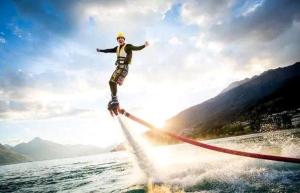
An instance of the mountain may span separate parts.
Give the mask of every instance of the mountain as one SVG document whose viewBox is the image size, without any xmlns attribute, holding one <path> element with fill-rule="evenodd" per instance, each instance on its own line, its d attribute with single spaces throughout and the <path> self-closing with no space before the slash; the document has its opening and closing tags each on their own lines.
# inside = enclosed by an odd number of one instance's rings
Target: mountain
<svg viewBox="0 0 300 193">
<path fill-rule="evenodd" d="M 249 81 L 250 79 L 249 78 L 245 78 L 245 79 L 238 81 L 236 81 L 232 83 L 227 87 L 223 90 L 222 89 L 221 93 L 224 93 L 230 90 L 243 84 Z"/>
<path fill-rule="evenodd" d="M 300 80 L 300 61 L 290 66 L 269 70 L 259 75 L 230 85 L 218 95 L 200 104 L 191 107 L 181 112 L 167 121 L 166 124 L 166 128 L 173 131 L 182 133 L 186 132 L 181 129 L 184 128 L 190 128 L 188 133 L 194 136 L 206 138 L 215 137 L 225 133 L 232 132 L 232 130 L 225 127 L 238 122 L 248 125 L 246 129 L 243 125 L 239 124 L 242 128 L 232 128 L 235 129 L 243 129 L 247 133 L 259 130 L 261 121 L 268 115 L 281 112 L 292 111 L 300 107 L 300 94 L 299 90 Z"/>
<path fill-rule="evenodd" d="M 8 149 L 13 149 L 13 146 L 6 144 L 4 144 L 4 148 L 5 147 Z"/>
<path fill-rule="evenodd" d="M 23 143 L 16 145 L 16 146 L 12 148 L 17 152 L 27 156 L 33 159 L 34 160 L 45 160 L 61 158 L 75 157 L 80 156 L 96 154 L 104 153 L 110 151 L 107 149 L 103 149 L 95 146 L 83 145 L 64 145 L 45 140 L 37 137 L 27 143 Z"/>
<path fill-rule="evenodd" d="M 112 148 L 111 152 L 123 151 L 126 150 L 126 144 L 124 143 L 122 143 L 117 145 L 113 148 Z"/>
<path fill-rule="evenodd" d="M 25 156 L 14 151 L 10 148 L 7 148 L 6 146 L 0 144 L 0 165 L 10 164 L 24 162 L 30 161 L 30 159 Z"/>
</svg>

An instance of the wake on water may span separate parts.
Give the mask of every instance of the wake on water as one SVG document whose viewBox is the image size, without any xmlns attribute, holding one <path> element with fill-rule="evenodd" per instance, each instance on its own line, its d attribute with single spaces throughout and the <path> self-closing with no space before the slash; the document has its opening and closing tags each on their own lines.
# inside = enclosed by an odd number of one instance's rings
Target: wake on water
<svg viewBox="0 0 300 193">
<path fill-rule="evenodd" d="M 143 146 L 134 139 L 121 117 L 118 117 L 123 132 L 127 140 L 129 147 L 135 158 L 136 162 L 147 178 L 148 182 L 146 189 L 150 192 L 184 192 L 182 188 L 178 188 L 179 186 L 184 187 L 185 191 L 190 192 L 197 192 L 202 189 L 205 192 L 259 192 L 263 191 L 270 192 L 294 192 L 300 188 L 300 183 L 295 181 L 295 179 L 300 179 L 300 169 L 299 165 L 278 162 L 266 161 L 249 158 L 238 157 L 210 151 L 184 144 L 166 147 L 166 151 L 161 153 L 160 156 L 167 156 L 169 159 L 162 165 L 158 165 L 159 171 L 154 165 L 148 157 L 144 150 Z M 272 132 L 271 136 L 267 134 L 262 137 L 250 137 L 244 138 L 235 137 L 235 143 L 219 140 L 207 141 L 207 143 L 220 144 L 225 147 L 229 147 L 233 149 L 240 149 L 252 152 L 260 151 L 264 152 L 270 150 L 270 145 L 276 147 L 275 141 L 277 141 L 277 149 L 272 149 L 270 153 L 283 154 L 298 158 L 300 154 L 299 150 L 300 138 L 289 137 L 282 133 Z M 267 146 L 258 143 L 263 140 L 267 140 Z M 184 156 L 179 157 L 174 153 L 183 153 Z M 176 149 L 173 154 L 169 154 L 170 149 Z M 164 151 L 164 147 L 154 151 Z M 155 155 L 150 157 L 155 159 Z"/>
<path fill-rule="evenodd" d="M 283 193 L 287 192 L 294 193 L 300 191 L 300 164 L 295 164 L 263 160 L 230 155 L 212 151 L 186 144 L 180 144 L 156 147 L 148 147 L 146 140 L 142 140 L 135 132 L 135 126 L 131 124 L 129 130 L 124 121 L 120 120 L 123 132 L 126 137 L 131 154 L 122 151 L 118 152 L 83 157 L 31 162 L 4 166 L 0 166 L 0 192 L 45 192 L 51 193 L 56 192 L 67 193 L 71 192 L 132 193 L 159 192 L 164 193 L 178 192 L 197 193 L 219 193 L 236 192 L 243 193 L 264 192 Z M 208 144 L 243 151 L 300 158 L 300 129 L 280 131 L 232 137 L 204 141 Z"/>
<path fill-rule="evenodd" d="M 128 143 L 128 146 L 129 150 L 134 156 L 137 163 L 140 168 L 144 173 L 147 179 L 147 192 L 152 193 L 163 193 L 174 192 L 178 193 L 183 192 L 176 187 L 173 187 L 162 183 L 160 179 L 156 170 L 148 157 L 143 150 L 141 145 L 135 140 L 134 139 L 130 132 L 129 133 L 128 127 L 119 114 L 118 119 L 118 120 L 121 126 L 123 133 L 125 136 Z"/>
</svg>

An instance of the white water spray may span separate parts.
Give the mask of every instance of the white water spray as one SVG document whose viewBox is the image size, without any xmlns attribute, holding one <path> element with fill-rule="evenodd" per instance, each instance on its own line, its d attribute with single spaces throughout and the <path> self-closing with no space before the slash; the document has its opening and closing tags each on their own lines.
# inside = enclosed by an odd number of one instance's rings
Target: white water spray
<svg viewBox="0 0 300 193">
<path fill-rule="evenodd" d="M 128 129 L 128 127 L 122 119 L 119 114 L 119 116 L 117 116 L 123 132 L 126 138 L 129 145 L 130 150 L 133 154 L 134 155 L 139 166 L 143 172 L 144 172 L 148 179 L 155 177 L 153 176 L 157 177 L 155 170 L 152 164 L 144 152 L 142 148 L 134 139 Z"/>
</svg>

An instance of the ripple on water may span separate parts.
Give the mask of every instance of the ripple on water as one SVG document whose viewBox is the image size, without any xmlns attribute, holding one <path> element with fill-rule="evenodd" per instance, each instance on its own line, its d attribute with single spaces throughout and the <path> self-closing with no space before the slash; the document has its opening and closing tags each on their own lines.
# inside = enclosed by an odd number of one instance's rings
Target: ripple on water
<svg viewBox="0 0 300 193">
<path fill-rule="evenodd" d="M 227 155 L 206 150 L 188 145 L 173 145 L 175 146 L 165 147 L 162 154 L 157 153 L 159 149 L 154 151 L 151 155 L 151 160 L 155 165 L 160 173 L 162 188 L 169 186 L 172 187 L 181 187 L 187 192 L 294 192 L 299 192 L 300 186 L 300 165 L 253 159 Z M 107 193 L 105 192 L 116 193 L 124 192 L 131 193 L 145 193 L 148 187 L 139 180 L 140 176 L 135 163 L 131 161 L 128 153 L 115 153 L 96 156 L 26 163 L 0 167 L 0 192 L 8 193 L 11 192 L 71 192 L 89 193 L 94 192 Z M 274 133 L 267 136 L 258 136 L 254 135 L 228 139 L 213 140 L 207 141 L 209 143 L 241 150 L 258 151 L 263 152 L 269 150 L 265 146 L 278 148 L 272 152 L 282 155 L 300 157 L 300 151 L 299 136 L 293 133 L 291 137 L 287 134 Z"/>
</svg>

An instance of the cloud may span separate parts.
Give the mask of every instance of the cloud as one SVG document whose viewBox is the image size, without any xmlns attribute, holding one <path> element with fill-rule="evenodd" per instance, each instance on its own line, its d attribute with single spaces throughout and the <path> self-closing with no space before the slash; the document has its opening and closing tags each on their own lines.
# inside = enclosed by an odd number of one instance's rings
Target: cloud
<svg viewBox="0 0 300 193">
<path fill-rule="evenodd" d="M 92 1 L 87 3 L 83 3 L 74 10 L 79 13 L 80 11 L 81 15 L 76 17 L 79 22 L 80 26 L 86 26 L 88 23 L 90 28 L 91 24 L 94 27 L 101 33 L 103 38 L 108 38 L 115 37 L 115 34 L 119 31 L 124 31 L 128 38 L 126 39 L 138 39 L 142 38 L 146 34 L 148 29 L 151 28 L 158 23 L 163 20 L 165 12 L 170 8 L 171 4 L 171 0 L 167 0 L 165 1 L 105 1 L 105 3 L 97 1 Z"/>
<path fill-rule="evenodd" d="M 135 45 L 140 45 L 147 39 L 151 45 L 144 50 L 134 53 L 133 61 L 123 86 L 118 88 L 118 96 L 122 105 L 152 121 L 162 120 L 189 106 L 196 104 L 216 95 L 231 82 L 260 73 L 267 69 L 291 64 L 300 59 L 299 39 L 300 29 L 299 14 L 294 10 L 299 9 L 298 1 L 257 0 L 253 1 L 220 0 L 179 1 L 175 0 L 159 1 L 104 1 L 89 0 L 51 1 L 15 0 L 16 12 L 10 17 L 4 11 L 3 21 L 7 22 L 0 37 L 4 37 L 6 42 L 4 52 L 0 52 L 0 120 L 13 120 L 8 123 L 0 123 L 12 129 L 15 120 L 26 120 L 28 127 L 40 127 L 35 119 L 43 119 L 42 122 L 53 123 L 47 126 L 54 137 L 53 129 L 65 131 L 63 127 L 77 129 L 78 141 L 82 140 L 82 128 L 89 128 L 100 133 L 96 135 L 88 133 L 87 139 L 91 136 L 96 136 L 98 141 L 111 140 L 100 131 L 98 126 L 114 129 L 113 121 L 107 118 L 106 106 L 110 96 L 108 81 L 114 69 L 115 54 L 96 53 L 95 48 L 107 48 L 116 46 L 115 33 L 123 30 L 127 36 L 126 41 Z M 112 138 L 118 130 L 110 130 Z M 19 127 L 24 128 L 23 121 Z M 88 115 L 90 120 L 83 119 Z M 100 140 L 98 136 L 105 136 Z"/>
<path fill-rule="evenodd" d="M 5 38 L 0 36 L 0 44 L 5 44 L 6 43 L 6 39 Z"/>
<path fill-rule="evenodd" d="M 300 2 L 291 0 L 291 1 L 270 0 L 262 1 L 260 5 L 255 7 L 255 9 L 251 7 L 241 12 L 241 15 L 234 17 L 231 16 L 229 20 L 225 21 L 219 25 L 213 25 L 211 28 L 211 32 L 214 32 L 216 38 L 220 38 L 227 41 L 246 40 L 250 38 L 255 41 L 270 41 L 275 39 L 281 35 L 286 31 L 292 27 L 293 23 L 299 21 L 300 17 L 299 8 L 300 10 Z M 251 10 L 249 13 L 249 9 Z"/>
<path fill-rule="evenodd" d="M 45 72 L 41 74 L 29 74 L 20 70 L 15 72 L 1 72 L 0 77 L 0 119 L 5 120 L 17 120 L 24 119 L 28 120 L 37 119 L 45 119 L 57 117 L 61 117 L 80 116 L 89 113 L 93 113 L 93 110 L 89 108 L 84 108 L 76 107 L 76 105 L 72 105 L 73 101 L 74 100 L 79 96 L 82 89 L 77 85 L 78 81 L 72 76 L 68 76 L 64 73 Z M 71 82 L 76 83 L 76 89 L 72 88 Z M 75 97 L 75 99 L 70 99 L 71 96 Z"/>
<path fill-rule="evenodd" d="M 64 103 L 59 103 L 43 104 L 37 101 L 18 101 L 10 100 L 4 101 L 0 100 L 0 120 L 33 120 L 40 119 L 59 118 L 72 117 L 76 116 L 80 116 L 93 113 L 93 111 L 89 109 L 79 109 L 67 107 Z"/>
<path fill-rule="evenodd" d="M 186 22 L 191 23 L 198 24 L 205 32 L 210 34 L 211 38 L 217 38 L 228 42 L 243 39 L 243 40 L 251 38 L 255 40 L 266 41 L 274 39 L 292 27 L 294 21 L 299 21 L 300 17 L 299 9 L 300 7 L 300 2 L 291 0 L 285 1 L 276 0 L 272 1 L 268 0 L 250 1 L 218 1 L 214 0 L 212 1 L 188 1 L 184 3 L 181 15 Z"/>
<path fill-rule="evenodd" d="M 123 1 L 87 0 L 77 0 L 63 1 L 59 0 L 39 1 L 38 2 L 31 0 L 14 0 L 17 8 L 24 17 L 34 22 L 36 27 L 43 29 L 47 33 L 48 31 L 54 34 L 66 35 L 78 30 L 80 25 L 83 24 L 95 22 L 103 24 L 101 25 L 102 30 L 108 30 L 105 24 L 109 24 L 114 30 L 119 29 L 140 29 L 150 21 L 150 22 L 157 19 L 156 15 L 162 18 L 165 11 L 169 8 L 170 4 L 169 0 L 167 1 L 129 1 L 121 0 Z M 115 26 L 116 22 L 119 26 Z"/>
<path fill-rule="evenodd" d="M 44 39 L 43 49 L 47 52 L 35 54 L 30 53 L 30 57 L 23 58 L 22 63 L 24 70 L 11 69 L 11 71 L 2 72 L 0 76 L 0 85 L 1 117 L 4 119 L 18 119 L 23 117 L 24 119 L 47 118 L 70 115 L 77 115 L 95 109 L 95 104 L 99 105 L 99 99 L 103 103 L 104 93 L 109 95 L 108 79 L 115 67 L 109 56 L 100 56 L 95 52 L 95 48 L 99 46 L 98 40 L 105 44 L 112 41 L 104 38 L 103 34 L 114 40 L 115 33 L 104 33 L 103 28 L 111 32 L 113 31 L 111 26 L 117 26 L 114 30 L 116 31 L 123 27 L 130 30 L 137 28 L 131 35 L 140 34 L 139 36 L 142 37 L 143 26 L 150 26 L 156 21 L 162 20 L 164 10 L 168 10 L 168 5 L 167 1 L 154 3 L 150 2 L 136 2 L 135 4 L 125 1 L 71 1 L 67 2 L 63 1 L 43 1 L 35 3 L 27 0 L 22 0 L 15 3 L 21 15 L 32 23 L 35 28 L 39 28 L 39 32 L 38 36 L 45 31 L 52 33 L 56 37 L 49 40 Z M 15 25 L 11 25 L 11 29 L 16 36 L 21 37 L 25 30 L 15 22 Z M 42 45 L 36 45 L 38 49 Z M 78 26 L 78 30 L 74 29 Z M 93 30 L 91 34 L 89 30 Z"/>
<path fill-rule="evenodd" d="M 183 43 L 178 37 L 174 36 L 169 39 L 169 44 L 176 46 L 177 45 L 182 45 Z"/>
<path fill-rule="evenodd" d="M 14 74 L 7 75 L 10 85 L 6 86 L 2 84 L 2 88 L 12 88 L 4 91 L 10 100 L 17 100 L 25 98 L 30 94 L 34 94 L 35 98 L 43 98 L 39 102 L 47 106 L 53 102 L 68 103 L 67 98 L 72 95 L 80 101 L 88 100 L 95 102 L 99 99 L 105 99 L 106 93 L 109 97 L 109 90 L 107 84 L 110 75 L 114 69 L 113 62 L 115 55 L 96 54 L 95 48 L 99 46 L 100 48 L 111 47 L 115 32 L 125 28 L 130 40 L 139 41 L 154 34 L 156 42 L 151 44 L 142 54 L 135 53 L 133 66 L 124 86 L 131 86 L 120 90 L 133 97 L 147 85 L 152 90 L 159 90 L 163 92 L 167 89 L 169 93 L 178 94 L 178 84 L 182 90 L 203 96 L 208 97 L 220 90 L 228 83 L 236 79 L 252 76 L 276 65 L 289 64 L 296 58 L 298 24 L 294 22 L 287 30 L 276 38 L 269 40 L 247 34 L 243 37 L 240 29 L 226 36 L 226 30 L 235 25 L 237 29 L 246 26 L 243 21 L 250 20 L 268 15 L 267 12 L 260 16 L 261 8 L 269 12 L 265 1 L 245 1 L 239 4 L 233 0 L 227 1 L 184 1 L 181 6 L 177 6 L 178 12 L 185 23 L 176 23 L 176 26 L 170 26 L 164 22 L 165 13 L 173 8 L 171 1 L 157 2 L 152 1 L 131 3 L 127 1 L 116 2 L 112 1 L 71 1 L 68 5 L 64 2 L 53 1 L 46 3 L 39 2 L 36 6 L 22 0 L 16 3 L 24 15 L 43 26 L 58 34 L 63 33 L 50 20 L 52 16 L 51 7 L 57 10 L 58 17 L 66 19 L 68 23 L 58 22 L 58 25 L 65 25 L 66 31 L 74 31 L 64 38 L 57 39 L 48 45 L 47 52 L 42 55 L 32 56 L 25 62 L 33 74 L 31 78 L 29 74 L 22 76 Z M 190 36 L 180 30 L 189 25 L 198 25 L 198 35 Z M 257 32 L 262 33 L 264 28 L 259 25 L 253 27 Z M 284 52 L 280 53 L 280 48 L 281 44 L 284 44 Z M 62 8 L 66 8 L 65 14 L 60 14 Z M 196 82 L 204 84 L 198 89 Z M 278 7 L 278 2 L 275 2 L 273 7 Z M 24 106 L 29 106 L 34 105 L 29 102 Z M 213 81 L 216 85 L 206 84 Z M 150 33 L 154 27 L 156 33 Z M 72 109 L 76 109 L 76 105 L 72 104 Z M 79 27 L 75 32 L 73 26 Z M 14 88 L 17 88 L 23 92 L 18 92 Z M 35 19 L 38 15 L 42 18 Z M 275 57 L 271 54 L 277 53 Z"/>
<path fill-rule="evenodd" d="M 205 28 L 213 23 L 215 24 L 220 23 L 229 12 L 229 8 L 232 4 L 233 0 L 222 0 L 224 1 L 212 0 L 209 1 L 205 0 L 194 0 L 190 1 L 186 1 L 184 2 L 182 7 L 181 16 L 186 23 L 191 24 L 196 24 L 200 26 Z"/>
<path fill-rule="evenodd" d="M 257 8 L 261 7 L 264 1 L 265 0 L 260 0 L 256 1 L 246 1 L 246 3 L 244 3 L 244 9 L 241 10 L 243 10 L 241 14 L 243 16 L 247 16 L 251 14 L 256 11 Z"/>
<path fill-rule="evenodd" d="M 300 16 L 299 12 L 300 4 L 298 1 L 263 0 L 251 1 L 224 1 L 216 6 L 219 1 L 190 1 L 184 2 L 183 9 L 181 13 L 184 20 L 188 23 L 199 25 L 199 33 L 195 40 L 199 50 L 208 49 L 215 49 L 218 57 L 215 57 L 217 63 L 217 59 L 225 58 L 232 61 L 236 65 L 235 69 L 237 73 L 241 73 L 247 76 L 250 76 L 270 68 L 288 65 L 300 60 L 299 51 L 300 53 L 300 39 L 298 34 L 300 33 L 299 22 Z M 250 73 L 248 69 L 257 69 Z M 254 67 L 260 65 L 261 68 Z"/>
</svg>

